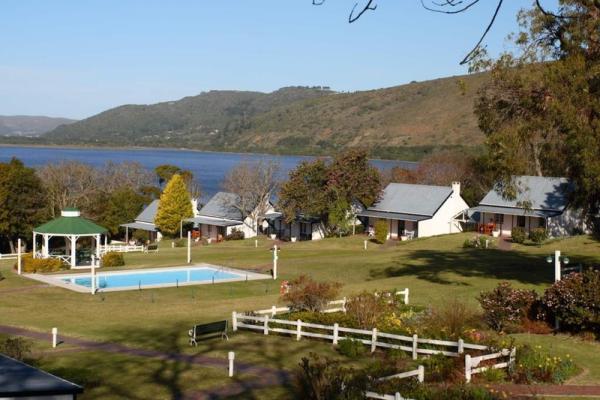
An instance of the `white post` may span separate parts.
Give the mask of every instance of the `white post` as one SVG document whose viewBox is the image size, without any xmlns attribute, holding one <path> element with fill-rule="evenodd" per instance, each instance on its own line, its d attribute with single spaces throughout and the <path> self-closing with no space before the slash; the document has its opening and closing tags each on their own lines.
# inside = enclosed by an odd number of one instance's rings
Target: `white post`
<svg viewBox="0 0 600 400">
<path fill-rule="evenodd" d="M 96 258 L 99 259 L 100 259 L 100 255 L 101 239 L 101 235 L 99 234 L 95 236 L 96 244 Z"/>
<path fill-rule="evenodd" d="M 278 252 L 278 246 L 276 245 L 274 245 L 273 256 L 273 279 L 276 280 L 277 278 L 277 270 Z"/>
<path fill-rule="evenodd" d="M 234 310 L 232 313 L 232 329 L 235 333 L 237 330 L 237 314 Z"/>
<path fill-rule="evenodd" d="M 184 238 L 183 237 L 182 235 L 183 233 L 183 227 L 182 222 L 183 224 L 183 220 L 181 220 L 180 223 L 180 239 Z"/>
<path fill-rule="evenodd" d="M 364 240 L 364 250 L 367 250 L 368 243 L 367 245 L 368 241 L 366 240 Z"/>
<path fill-rule="evenodd" d="M 296 338 L 298 342 L 301 338 L 302 327 L 301 329 L 302 322 L 299 318 L 297 321 L 297 329 Z"/>
<path fill-rule="evenodd" d="M 187 262 L 188 264 L 191 263 L 191 231 L 188 231 L 187 234 Z"/>
<path fill-rule="evenodd" d="M 465 378 L 467 383 L 470 383 L 471 379 L 471 357 L 468 353 L 466 356 L 465 354 Z"/>
<path fill-rule="evenodd" d="M 333 344 L 336 345 L 338 344 L 339 329 L 339 325 L 338 323 L 334 323 L 333 336 Z"/>
<path fill-rule="evenodd" d="M 556 250 L 555 253 L 554 263 L 555 269 L 555 282 L 557 282 L 561 280 L 561 271 L 560 258 L 561 252 L 558 250 Z"/>
<path fill-rule="evenodd" d="M 464 353 L 464 341 L 461 337 L 458 341 L 458 353 L 460 354 Z"/>
<path fill-rule="evenodd" d="M 21 252 L 22 251 L 21 246 L 22 246 L 20 237 L 19 239 L 18 237 L 17 244 L 18 249 L 17 252 L 17 265 L 18 275 L 21 275 L 22 271 L 22 267 Z"/>
<path fill-rule="evenodd" d="M 234 365 L 235 354 L 233 351 L 229 351 L 231 352 L 228 352 L 229 370 L 229 374 L 228 375 L 229 377 L 233 377 Z"/>
<path fill-rule="evenodd" d="M 36 234 L 34 231 L 32 234 L 32 240 L 33 238 L 32 245 L 32 254 L 33 258 L 36 258 Z"/>
<path fill-rule="evenodd" d="M 57 347 L 58 342 L 57 337 L 58 333 L 58 329 L 55 327 L 53 328 L 52 329 L 52 347 L 55 348 Z"/>
<path fill-rule="evenodd" d="M 276 307 L 277 306 L 273 305 L 271 311 L 272 316 L 275 316 L 276 314 Z"/>
<path fill-rule="evenodd" d="M 515 362 L 516 358 L 516 347 L 513 347 L 510 352 L 509 357 L 509 366 L 513 366 Z"/>
<path fill-rule="evenodd" d="M 400 393 L 398 392 L 396 392 L 394 396 L 394 400 L 403 400 L 403 399 Z"/>
<path fill-rule="evenodd" d="M 96 289 L 96 282 L 95 263 L 95 258 L 92 254 L 91 271 L 91 294 L 94 295 L 95 295 Z"/>
<path fill-rule="evenodd" d="M 424 381 L 424 367 L 423 365 L 419 365 L 418 368 L 418 381 L 421 383 L 425 382 Z"/>
<path fill-rule="evenodd" d="M 418 335 L 414 334 L 413 336 L 412 351 L 412 356 L 413 360 L 415 360 L 417 359 L 418 341 Z"/>
<path fill-rule="evenodd" d="M 343 313 L 346 313 L 347 312 L 346 305 L 347 300 L 346 297 L 343 297 L 342 309 Z"/>
<path fill-rule="evenodd" d="M 268 335 L 269 329 L 268 325 L 269 317 L 268 315 L 265 315 L 264 320 L 264 326 L 263 331 L 264 335 Z"/>
<path fill-rule="evenodd" d="M 104 239 L 105 247 L 108 246 L 108 236 L 106 235 L 105 234 Z M 127 242 L 128 244 L 128 239 Z M 128 229 L 127 227 L 126 229 Z"/>
<path fill-rule="evenodd" d="M 71 266 L 74 267 L 76 266 L 76 240 L 77 240 L 76 236 L 72 235 L 71 238 Z"/>
<path fill-rule="evenodd" d="M 45 234 L 43 235 L 44 243 L 43 254 L 43 258 L 47 258 L 49 254 L 49 235 Z"/>
<path fill-rule="evenodd" d="M 377 328 L 373 328 L 371 342 L 371 352 L 373 352 L 376 350 L 377 334 Z"/>
<path fill-rule="evenodd" d="M 408 305 L 409 303 L 409 288 L 405 288 L 404 293 L 404 301 L 405 305 Z"/>
<path fill-rule="evenodd" d="M 255 248 L 258 248 L 258 241 L 259 240 L 255 239 Z"/>
</svg>

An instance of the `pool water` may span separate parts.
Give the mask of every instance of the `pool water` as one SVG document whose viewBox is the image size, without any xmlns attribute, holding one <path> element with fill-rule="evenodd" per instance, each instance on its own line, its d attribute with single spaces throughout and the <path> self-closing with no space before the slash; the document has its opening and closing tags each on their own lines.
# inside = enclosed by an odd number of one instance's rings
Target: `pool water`
<svg viewBox="0 0 600 400">
<path fill-rule="evenodd" d="M 149 286 L 175 286 L 180 284 L 201 283 L 209 283 L 227 280 L 240 280 L 244 275 L 209 267 L 198 267 L 173 270 L 143 271 L 111 273 L 96 273 L 96 288 L 101 289 L 126 288 L 143 288 Z M 63 282 L 91 288 L 91 274 L 69 278 L 62 278 Z"/>
</svg>

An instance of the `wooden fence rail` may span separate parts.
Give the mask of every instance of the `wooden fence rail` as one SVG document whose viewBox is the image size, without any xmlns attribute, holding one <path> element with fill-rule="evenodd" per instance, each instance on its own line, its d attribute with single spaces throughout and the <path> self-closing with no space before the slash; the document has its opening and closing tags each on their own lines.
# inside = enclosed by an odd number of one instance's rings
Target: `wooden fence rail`
<svg viewBox="0 0 600 400">
<path fill-rule="evenodd" d="M 379 381 L 383 381 L 393 379 L 402 379 L 416 376 L 419 382 L 422 383 L 424 382 L 424 368 L 421 364 L 416 370 L 406 372 L 384 377 L 378 379 Z M 377 399 L 388 400 L 410 400 L 412 399 L 404 398 L 398 391 L 394 395 L 386 394 L 382 394 L 371 391 L 367 391 L 365 394 L 365 398 Z"/>
<path fill-rule="evenodd" d="M 457 357 L 464 353 L 465 349 L 480 350 L 489 350 L 488 346 L 466 343 L 461 338 L 457 341 L 447 341 L 443 340 L 419 338 L 418 335 L 408 336 L 380 332 L 375 328 L 367 330 L 343 327 L 337 324 L 331 325 L 324 325 L 306 322 L 299 320 L 293 321 L 273 318 L 268 315 L 260 316 L 254 316 L 239 314 L 235 310 L 232 314 L 232 326 L 234 331 L 240 328 L 262 331 L 265 336 L 271 332 L 289 334 L 299 340 L 303 337 L 307 337 L 323 339 L 330 341 L 334 344 L 338 344 L 340 340 L 349 339 L 355 340 L 371 347 L 371 353 L 378 348 L 385 348 L 398 349 L 412 353 L 412 358 L 416 360 L 419 354 L 425 355 L 442 354 L 446 356 Z M 351 334 L 360 337 L 351 337 L 346 334 Z M 363 338 L 359 336 L 367 336 Z"/>
<path fill-rule="evenodd" d="M 100 245 L 99 249 L 101 253 L 114 252 L 143 252 L 145 249 L 143 245 Z"/>
<path fill-rule="evenodd" d="M 489 369 L 494 369 L 507 368 L 514 364 L 516 355 L 516 347 L 511 349 L 504 349 L 499 352 L 475 357 L 469 355 L 465 355 L 465 378 L 467 383 L 471 382 L 472 375 L 483 372 Z M 502 358 L 508 358 L 506 361 L 486 366 L 479 367 L 479 364 L 483 361 L 492 360 Z"/>
<path fill-rule="evenodd" d="M 0 253 L 0 259 L 5 259 L 9 260 L 14 259 L 16 260 L 18 256 L 18 254 L 16 253 L 8 253 L 4 254 Z"/>
</svg>

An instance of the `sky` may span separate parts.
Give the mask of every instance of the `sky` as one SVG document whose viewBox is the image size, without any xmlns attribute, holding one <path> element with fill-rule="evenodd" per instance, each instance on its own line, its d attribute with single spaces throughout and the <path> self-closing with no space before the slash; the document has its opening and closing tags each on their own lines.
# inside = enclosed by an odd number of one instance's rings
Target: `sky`
<svg viewBox="0 0 600 400">
<path fill-rule="evenodd" d="M 304 85 L 323 85 L 339 91 L 367 90 L 465 73 L 467 68 L 458 63 L 476 42 L 493 13 L 496 1 L 483 0 L 464 14 L 448 15 L 429 12 L 421 6 L 420 0 L 376 0 L 377 10 L 365 13 L 356 23 L 348 24 L 348 16 L 354 0 L 328 0 L 321 6 L 313 6 L 310 0 L 70 0 L 3 0 L 0 5 L 0 115 L 43 115 L 81 119 L 123 104 L 146 104 L 177 99 L 213 89 L 249 90 L 269 92 L 285 86 Z M 508 47 L 505 36 L 517 28 L 515 18 L 518 8 L 531 5 L 529 0 L 509 0 L 505 5 L 486 41 L 491 54 L 495 54 Z"/>
</svg>

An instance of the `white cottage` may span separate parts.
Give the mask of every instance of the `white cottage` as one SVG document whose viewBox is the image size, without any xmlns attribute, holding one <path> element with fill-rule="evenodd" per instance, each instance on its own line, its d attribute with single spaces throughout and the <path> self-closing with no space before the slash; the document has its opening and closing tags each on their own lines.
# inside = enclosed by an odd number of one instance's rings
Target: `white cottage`
<svg viewBox="0 0 600 400">
<path fill-rule="evenodd" d="M 513 227 L 521 227 L 527 232 L 540 227 L 546 228 L 549 235 L 554 237 L 571 235 L 575 233 L 588 231 L 580 211 L 571 208 L 568 201 L 569 193 L 573 188 L 568 179 L 559 177 L 523 176 L 513 176 L 513 180 L 517 188 L 517 193 L 515 199 L 506 199 L 500 193 L 497 186 L 485 195 L 477 207 L 470 210 L 473 219 L 478 222 L 478 230 L 482 233 L 491 233 L 495 232 L 499 235 L 510 236 Z"/>
<path fill-rule="evenodd" d="M 391 183 L 386 187 L 380 200 L 374 205 L 359 213 L 358 216 L 368 218 L 369 230 L 378 220 L 385 220 L 389 225 L 388 239 L 424 237 L 461 232 L 466 212 L 470 208 L 460 195 L 460 182 L 453 182 L 451 186 L 439 186 L 398 183 Z"/>
</svg>

